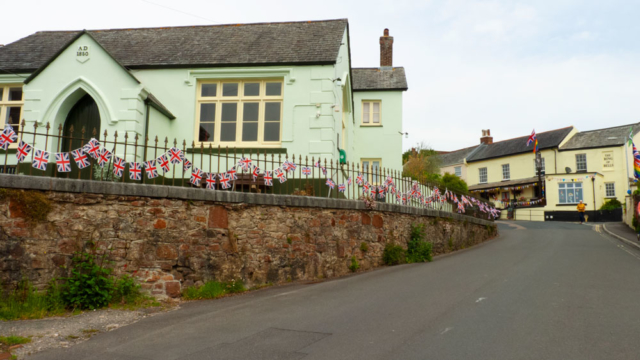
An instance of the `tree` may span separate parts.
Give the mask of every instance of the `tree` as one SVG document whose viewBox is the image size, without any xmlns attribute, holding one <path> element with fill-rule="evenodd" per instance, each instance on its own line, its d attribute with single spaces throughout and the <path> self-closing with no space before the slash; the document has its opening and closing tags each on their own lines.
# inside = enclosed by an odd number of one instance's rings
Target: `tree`
<svg viewBox="0 0 640 360">
<path fill-rule="evenodd" d="M 415 180 L 422 179 L 422 180 L 429 179 L 433 179 L 434 177 L 439 177 L 440 169 L 440 160 L 437 152 L 429 148 L 424 142 L 417 144 L 417 147 L 412 149 L 404 154 L 403 155 L 403 159 L 404 163 L 403 168 L 403 177 L 409 177 Z M 404 162 L 405 154 L 407 160 Z"/>
<path fill-rule="evenodd" d="M 460 178 L 454 174 L 446 173 L 441 176 L 440 183 L 441 187 L 460 193 L 468 193 L 468 187 L 465 181 Z"/>
</svg>

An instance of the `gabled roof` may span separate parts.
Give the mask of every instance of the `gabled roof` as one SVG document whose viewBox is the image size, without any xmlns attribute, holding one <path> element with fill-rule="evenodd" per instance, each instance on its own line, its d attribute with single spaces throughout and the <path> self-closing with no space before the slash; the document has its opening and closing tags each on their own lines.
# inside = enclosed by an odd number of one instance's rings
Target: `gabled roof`
<svg viewBox="0 0 640 360">
<path fill-rule="evenodd" d="M 452 165 L 461 164 L 465 161 L 463 160 L 481 145 L 476 145 L 471 147 L 470 147 L 450 152 L 439 155 L 440 161 L 441 162 L 440 167 L 444 167 Z"/>
<path fill-rule="evenodd" d="M 501 157 L 514 155 L 533 151 L 533 145 L 527 146 L 526 143 L 529 135 L 512 139 L 496 142 L 482 146 L 470 156 L 467 158 L 467 162 L 472 162 Z M 555 148 L 559 145 L 574 128 L 572 126 L 568 127 L 539 133 L 537 133 L 538 145 L 540 150 Z"/>
<path fill-rule="evenodd" d="M 640 123 L 636 123 L 634 124 L 624 125 L 615 127 L 586 131 L 577 133 L 560 148 L 560 151 L 593 148 L 620 146 L 625 144 L 628 140 L 630 129 L 632 129 L 633 135 L 637 134 L 640 130 Z"/>
<path fill-rule="evenodd" d="M 352 68 L 353 84 L 353 91 L 366 91 L 387 90 L 406 91 L 408 88 L 405 71 L 403 67 L 388 68 Z"/>
<path fill-rule="evenodd" d="M 347 24 L 347 19 L 334 20 L 274 23 L 240 24 L 205 26 L 98 30 L 91 30 L 87 32 L 119 62 L 129 68 L 209 67 L 243 65 L 306 65 L 335 64 Z M 77 35 L 79 31 L 45 31 L 36 33 L 0 48 L 0 71 L 31 72 L 39 68 L 53 57 Z"/>
</svg>

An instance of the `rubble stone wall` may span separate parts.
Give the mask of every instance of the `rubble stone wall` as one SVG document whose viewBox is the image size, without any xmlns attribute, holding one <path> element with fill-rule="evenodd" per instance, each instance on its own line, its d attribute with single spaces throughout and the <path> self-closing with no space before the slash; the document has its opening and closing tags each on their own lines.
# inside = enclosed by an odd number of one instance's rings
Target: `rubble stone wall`
<svg viewBox="0 0 640 360">
<path fill-rule="evenodd" d="M 394 242 L 406 247 L 411 224 L 426 223 L 426 240 L 433 243 L 434 254 L 442 254 L 478 244 L 496 235 L 495 224 L 488 221 L 454 214 L 380 203 L 377 210 L 364 210 L 362 202 L 312 198 L 208 191 L 199 189 L 181 189 L 184 193 L 140 195 L 135 193 L 141 188 L 154 188 L 150 186 L 104 183 L 98 187 L 88 182 L 1 175 L 0 188 L 42 193 L 52 206 L 45 220 L 34 221 L 25 217 L 23 205 L 6 196 L 0 200 L 0 281 L 4 287 L 14 286 L 21 279 L 29 279 L 36 287 L 43 288 L 52 278 L 66 275 L 73 253 L 87 246 L 87 241 L 93 241 L 98 249 L 107 251 L 116 273 L 128 273 L 138 277 L 144 289 L 157 296 L 178 297 L 182 288 L 212 279 L 223 281 L 242 279 L 248 286 L 261 284 L 335 277 L 348 273 L 352 255 L 356 257 L 362 271 L 381 266 L 383 249 L 386 243 Z M 12 178 L 21 178 L 27 181 L 17 182 Z"/>
</svg>

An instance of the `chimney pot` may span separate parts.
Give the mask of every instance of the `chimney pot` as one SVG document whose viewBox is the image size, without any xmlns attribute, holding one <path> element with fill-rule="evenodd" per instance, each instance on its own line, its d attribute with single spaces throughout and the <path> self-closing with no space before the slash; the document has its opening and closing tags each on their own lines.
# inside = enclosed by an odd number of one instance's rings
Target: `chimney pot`
<svg viewBox="0 0 640 360">
<path fill-rule="evenodd" d="M 482 136 L 480 139 L 480 143 L 483 144 L 492 144 L 493 142 L 493 137 L 490 136 L 490 130 L 488 129 L 484 130 L 483 128 L 482 132 Z"/>
<path fill-rule="evenodd" d="M 380 67 L 392 67 L 393 51 L 393 37 L 389 36 L 389 29 L 384 29 L 383 35 L 380 39 L 379 44 L 380 42 Z"/>
</svg>

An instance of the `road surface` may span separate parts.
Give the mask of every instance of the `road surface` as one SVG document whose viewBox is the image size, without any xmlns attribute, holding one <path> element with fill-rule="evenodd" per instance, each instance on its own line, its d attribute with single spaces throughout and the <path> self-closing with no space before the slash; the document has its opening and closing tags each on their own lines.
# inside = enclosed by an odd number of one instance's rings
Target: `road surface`
<svg viewBox="0 0 640 360">
<path fill-rule="evenodd" d="M 438 258 L 431 263 L 396 266 L 316 284 L 275 287 L 225 299 L 187 303 L 179 310 L 145 319 L 135 324 L 102 334 L 71 348 L 46 351 L 30 358 L 37 359 L 244 359 L 440 359 L 640 359 L 640 252 L 599 231 L 598 227 L 564 223 L 540 223 L 518 222 L 500 225 L 501 236 L 497 239 L 464 251 Z"/>
</svg>

